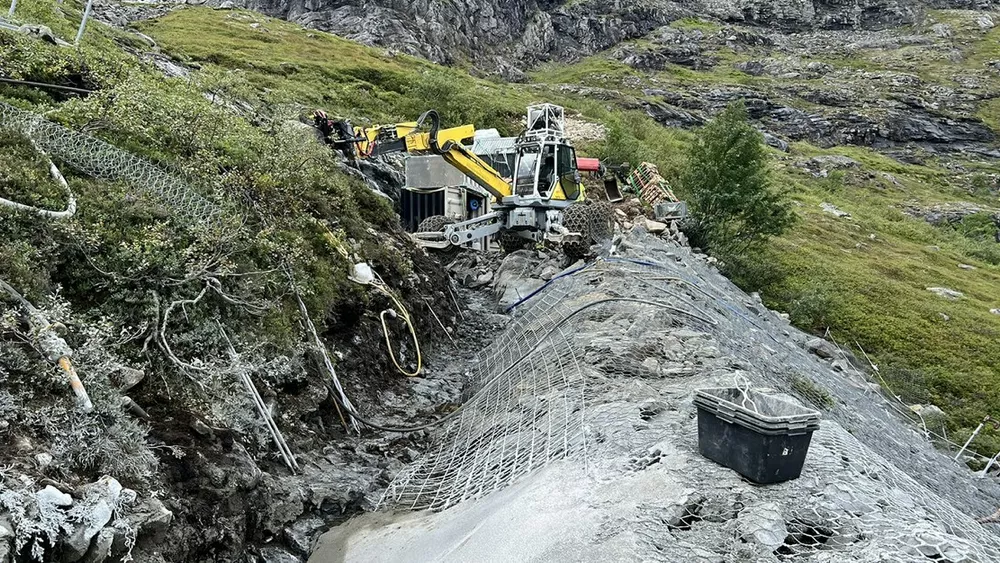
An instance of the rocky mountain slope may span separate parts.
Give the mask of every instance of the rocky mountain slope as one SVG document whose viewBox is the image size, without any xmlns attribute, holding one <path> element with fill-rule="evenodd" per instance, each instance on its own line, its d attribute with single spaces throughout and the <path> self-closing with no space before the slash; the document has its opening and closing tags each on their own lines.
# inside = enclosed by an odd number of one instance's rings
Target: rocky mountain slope
<svg viewBox="0 0 1000 563">
<path fill-rule="evenodd" d="M 954 0 L 934 2 L 888 0 L 829 2 L 809 0 L 770 2 L 739 0 L 680 2 L 653 0 L 605 1 L 601 0 L 555 1 L 466 0 L 439 2 L 425 0 L 420 2 L 335 0 L 305 2 L 298 0 L 247 0 L 235 4 L 365 43 L 402 51 L 447 64 L 469 60 L 489 71 L 499 70 L 510 78 L 541 60 L 570 61 L 614 46 L 625 40 L 643 37 L 658 27 L 684 17 L 710 17 L 721 21 L 766 27 L 788 33 L 818 30 L 875 30 L 917 23 L 928 8 L 989 8 L 989 3 Z"/>
</svg>

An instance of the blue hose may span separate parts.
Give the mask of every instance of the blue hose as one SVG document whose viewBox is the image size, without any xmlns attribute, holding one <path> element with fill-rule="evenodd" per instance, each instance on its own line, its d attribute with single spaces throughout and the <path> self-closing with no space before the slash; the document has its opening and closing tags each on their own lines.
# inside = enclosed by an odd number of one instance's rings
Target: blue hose
<svg viewBox="0 0 1000 563">
<path fill-rule="evenodd" d="M 577 273 L 594 265 L 597 262 L 591 262 L 569 271 L 564 272 L 554 277 L 546 282 L 541 286 L 505 309 L 505 313 L 509 313 L 516 307 L 522 304 L 545 289 L 554 282 L 560 279 Z"/>
</svg>

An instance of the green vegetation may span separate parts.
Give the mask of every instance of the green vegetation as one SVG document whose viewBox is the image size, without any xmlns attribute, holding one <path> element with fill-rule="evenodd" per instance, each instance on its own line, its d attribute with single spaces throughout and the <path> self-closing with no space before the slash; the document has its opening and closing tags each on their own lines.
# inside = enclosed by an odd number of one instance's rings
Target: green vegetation
<svg viewBox="0 0 1000 563">
<path fill-rule="evenodd" d="M 155 38 L 165 51 L 179 60 L 200 65 L 202 74 L 223 73 L 231 86 L 217 89 L 218 93 L 253 103 L 266 102 L 268 106 L 287 106 L 303 112 L 319 107 L 334 115 L 360 121 L 394 122 L 412 120 L 427 109 L 437 109 L 448 126 L 468 123 L 499 128 L 509 133 L 515 133 L 527 99 L 511 87 L 472 78 L 467 73 L 404 55 L 392 55 L 328 34 L 304 29 L 297 25 L 245 11 L 218 11 L 205 8 L 177 10 L 163 17 L 142 22 L 138 29 Z"/>
<path fill-rule="evenodd" d="M 685 165 L 685 151 L 690 137 L 687 133 L 662 127 L 649 118 L 637 112 L 615 112 L 605 115 L 607 130 L 606 138 L 594 148 L 595 154 L 604 161 L 613 165 L 628 163 L 635 165 L 641 162 L 651 162 L 657 165 L 660 172 L 668 181 L 675 181 L 680 177 Z"/>
<path fill-rule="evenodd" d="M 787 201 L 787 196 L 772 185 L 767 150 L 761 134 L 749 123 L 746 108 L 742 102 L 733 103 L 700 131 L 689 151 L 687 166 L 681 178 L 680 187 L 688 197 L 693 220 L 687 231 L 693 245 L 706 249 L 726 261 L 731 261 L 761 248 L 770 238 L 782 234 L 794 220 Z"/>
<path fill-rule="evenodd" d="M 791 378 L 791 388 L 818 408 L 828 410 L 837 405 L 830 392 L 821 387 L 808 378 L 794 373 Z"/>
<path fill-rule="evenodd" d="M 708 33 L 717 32 L 723 28 L 717 23 L 692 17 L 687 17 L 676 20 L 670 23 L 670 26 L 680 29 L 696 29 Z"/>
<path fill-rule="evenodd" d="M 983 253 L 996 252 L 996 243 L 973 240 L 951 227 L 939 228 L 905 215 L 899 207 L 904 202 L 951 194 L 926 167 L 896 164 L 894 175 L 900 185 L 886 186 L 867 177 L 875 171 L 867 166 L 845 174 L 844 186 L 834 192 L 794 170 L 779 171 L 779 181 L 794 186 L 799 222 L 786 234 L 774 240 L 774 252 L 753 264 L 743 282 L 758 288 L 769 306 L 788 312 L 798 326 L 821 334 L 828 327 L 839 343 L 855 348 L 859 343 L 882 369 L 891 390 L 911 400 L 934 403 L 950 415 L 949 433 L 954 440 L 967 435 L 1000 398 L 1000 373 L 992 359 L 999 353 L 1000 318 L 988 311 L 999 306 L 996 296 L 1000 271 Z M 1000 449 L 998 438 L 985 432 L 975 443 L 984 452 Z M 947 300 L 928 291 L 927 287 L 946 287 L 965 293 L 961 299 Z M 837 218 L 819 209 L 822 202 L 829 202 L 851 213 L 851 218 Z M 895 373 L 911 374 L 905 381 L 890 376 Z M 960 262 L 977 267 L 971 271 L 958 268 Z"/>
<path fill-rule="evenodd" d="M 601 54 L 585 58 L 578 63 L 571 65 L 552 63 L 543 64 L 528 74 L 533 82 L 548 84 L 572 84 L 592 87 L 613 89 L 619 92 L 630 93 L 639 93 L 637 86 L 642 73 L 625 64 Z"/>
<path fill-rule="evenodd" d="M 28 344 L 34 337 L 5 298 L 0 301 L 0 401 L 9 406 L 1 416 L 10 436 L 25 436 L 53 453 L 52 477 L 90 480 L 110 472 L 136 487 L 147 486 L 157 460 L 144 438 L 146 431 L 118 407 L 122 398 L 109 379 L 122 365 L 145 371 L 145 384 L 131 395 L 141 405 L 204 419 L 238 433 L 254 454 L 268 451 L 268 437 L 237 379 L 226 370 L 231 361 L 222 326 L 247 365 L 265 366 L 257 375 L 265 385 L 303 387 L 315 374 L 301 365 L 308 347 L 295 294 L 299 293 L 317 324 L 334 338 L 377 327 L 368 310 L 392 305 L 347 279 L 353 263 L 367 260 L 418 317 L 425 314 L 410 301 L 430 294 L 428 273 L 400 231 L 390 203 L 338 166 L 335 157 L 297 120 L 316 106 L 334 115 L 385 120 L 411 119 L 433 103 L 449 123 L 473 122 L 512 131 L 524 108 L 511 89 L 408 57 L 397 57 L 250 13 L 187 8 L 141 27 L 165 49 L 195 67 L 189 77 L 171 78 L 119 47 L 150 48 L 144 40 L 93 21 L 80 51 L 57 47 L 20 34 L 0 30 L 0 75 L 93 89 L 87 97 L 69 97 L 57 92 L 0 85 L 0 100 L 93 135 L 158 164 L 222 210 L 220 221 L 207 229 L 178 220 L 175 210 L 137 184 L 96 179 L 62 166 L 79 205 L 73 221 L 48 221 L 0 206 L 0 278 L 13 284 L 53 320 L 69 326 L 70 345 L 77 350 L 81 375 L 99 407 L 95 418 L 76 412 L 65 378 L 51 377 L 52 365 Z M 6 130 L 0 137 L 0 197 L 59 210 L 65 206 L 65 195 L 48 177 L 48 159 L 23 138 Z M 24 14 L 71 38 L 76 5 L 26 2 Z M 372 373 L 381 374 L 389 358 L 371 353 Z M 59 411 L 32 417 L 50 410 L 49 386 L 59 398 Z M 0 466 L 11 461 L 13 446 L 2 448 Z M 39 393 L 39 373 L 54 381 Z"/>
</svg>

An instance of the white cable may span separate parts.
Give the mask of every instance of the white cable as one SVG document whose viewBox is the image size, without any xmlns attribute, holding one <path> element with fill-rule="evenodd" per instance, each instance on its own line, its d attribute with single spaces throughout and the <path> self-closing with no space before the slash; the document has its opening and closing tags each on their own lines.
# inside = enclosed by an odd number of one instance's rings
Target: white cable
<svg viewBox="0 0 1000 563">
<path fill-rule="evenodd" d="M 75 214 L 76 208 L 76 200 L 74 195 L 67 182 L 55 164 L 49 158 L 50 172 L 51 177 L 58 182 L 66 193 L 68 197 L 67 208 L 63 211 L 53 211 L 31 206 L 0 197 L 0 205 L 20 211 L 30 212 L 51 219 L 59 220 L 71 218 Z M 32 142 L 34 148 L 44 155 L 45 153 Z"/>
<path fill-rule="evenodd" d="M 736 387 L 741 393 L 743 398 L 740 405 L 744 408 L 748 408 L 747 406 L 748 402 L 754 413 L 760 414 L 758 407 L 750 395 L 750 380 L 741 374 L 736 374 L 734 377 Z"/>
</svg>

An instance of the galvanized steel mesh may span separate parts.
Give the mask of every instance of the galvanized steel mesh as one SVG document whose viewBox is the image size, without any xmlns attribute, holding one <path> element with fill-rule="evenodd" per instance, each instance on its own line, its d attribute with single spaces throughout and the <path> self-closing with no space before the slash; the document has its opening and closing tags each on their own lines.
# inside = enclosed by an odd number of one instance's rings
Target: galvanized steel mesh
<svg viewBox="0 0 1000 563">
<path fill-rule="evenodd" d="M 166 172 L 150 162 L 94 137 L 61 126 L 33 113 L 16 108 L 0 101 L 0 127 L 16 131 L 30 139 L 45 153 L 79 172 L 101 180 L 123 182 L 142 194 L 148 195 L 158 203 L 169 209 L 175 218 L 185 224 L 215 226 L 222 214 L 220 207 L 199 193 L 198 189 L 176 175 Z"/>
<path fill-rule="evenodd" d="M 626 525 L 643 533 L 650 549 L 640 555 L 651 560 L 742 561 L 1000 561 L 1000 540 L 973 518 L 992 514 L 1000 504 L 1000 491 L 994 482 L 980 479 L 936 449 L 859 373 L 839 373 L 806 351 L 786 322 L 748 297 L 691 252 L 636 230 L 620 242 L 617 255 L 554 279 L 518 307 L 510 326 L 483 355 L 472 377 L 468 402 L 437 434 L 434 447 L 394 479 L 381 499 L 384 507 L 439 510 L 494 492 L 557 460 L 575 459 L 603 479 L 638 471 L 681 455 L 690 470 L 669 474 L 675 490 L 694 490 L 681 516 L 652 499 Z M 754 388 L 786 394 L 824 412 L 821 429 L 814 434 L 802 478 L 769 487 L 750 487 L 729 470 L 699 457 L 692 397 L 696 388 L 730 385 L 736 376 L 747 377 Z M 671 441 L 674 453 L 648 448 L 652 436 Z M 628 464 L 615 461 L 624 451 Z"/>
</svg>

